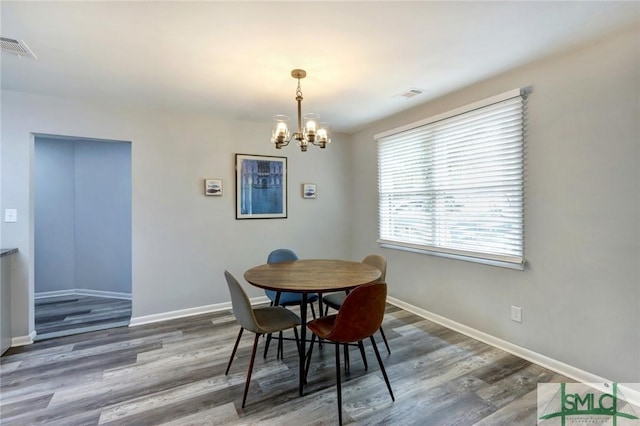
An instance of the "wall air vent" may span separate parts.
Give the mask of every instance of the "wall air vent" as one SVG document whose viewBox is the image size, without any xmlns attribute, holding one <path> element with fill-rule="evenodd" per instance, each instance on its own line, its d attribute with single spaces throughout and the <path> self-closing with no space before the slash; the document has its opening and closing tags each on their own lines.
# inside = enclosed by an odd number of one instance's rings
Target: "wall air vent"
<svg viewBox="0 0 640 426">
<path fill-rule="evenodd" d="M 20 57 L 30 57 L 36 59 L 37 58 L 24 42 L 23 40 L 18 40 L 5 37 L 0 37 L 0 41 L 1 47 L 3 53 L 8 53 L 16 55 Z"/>
</svg>

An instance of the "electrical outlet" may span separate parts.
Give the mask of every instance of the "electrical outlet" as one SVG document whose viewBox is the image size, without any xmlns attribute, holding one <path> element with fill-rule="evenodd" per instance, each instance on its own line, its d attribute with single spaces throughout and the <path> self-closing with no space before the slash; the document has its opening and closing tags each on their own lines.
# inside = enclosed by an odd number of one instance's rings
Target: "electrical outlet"
<svg viewBox="0 0 640 426">
<path fill-rule="evenodd" d="M 511 320 L 520 323 L 522 322 L 522 309 L 521 307 L 513 306 L 512 304 L 511 309 Z"/>
</svg>

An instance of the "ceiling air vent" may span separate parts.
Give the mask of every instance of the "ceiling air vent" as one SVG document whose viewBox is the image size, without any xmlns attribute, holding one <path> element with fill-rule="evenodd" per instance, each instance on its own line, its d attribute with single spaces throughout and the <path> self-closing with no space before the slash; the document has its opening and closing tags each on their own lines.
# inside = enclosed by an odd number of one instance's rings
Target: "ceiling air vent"
<svg viewBox="0 0 640 426">
<path fill-rule="evenodd" d="M 8 53 L 16 55 L 20 57 L 29 57 L 37 59 L 33 53 L 23 41 L 4 37 L 0 37 L 0 42 L 3 53 Z"/>
<path fill-rule="evenodd" d="M 419 95 L 423 93 L 423 90 L 416 88 L 411 88 L 395 96 L 398 97 L 411 98 L 415 96 Z"/>
</svg>

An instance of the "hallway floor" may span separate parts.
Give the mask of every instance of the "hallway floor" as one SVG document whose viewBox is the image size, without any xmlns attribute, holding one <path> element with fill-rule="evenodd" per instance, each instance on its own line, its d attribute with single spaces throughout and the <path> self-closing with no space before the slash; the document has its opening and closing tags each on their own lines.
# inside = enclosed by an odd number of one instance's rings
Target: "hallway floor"
<svg viewBox="0 0 640 426">
<path fill-rule="evenodd" d="M 76 334 L 128 325 L 131 317 L 131 300 L 81 295 L 69 295 L 37 299 L 35 301 L 35 316 L 36 340 L 40 340 L 57 337 Z"/>
</svg>

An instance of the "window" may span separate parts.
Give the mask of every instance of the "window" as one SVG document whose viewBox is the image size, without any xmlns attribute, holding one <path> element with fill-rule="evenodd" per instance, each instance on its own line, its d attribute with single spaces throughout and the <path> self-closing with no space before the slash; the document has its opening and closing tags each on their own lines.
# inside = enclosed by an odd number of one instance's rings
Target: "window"
<svg viewBox="0 0 640 426">
<path fill-rule="evenodd" d="M 378 143 L 379 241 L 382 246 L 474 261 L 523 270 L 524 261 L 523 208 L 524 201 L 523 176 L 525 101 L 522 90 L 518 89 L 465 107 L 374 136 Z"/>
</svg>

